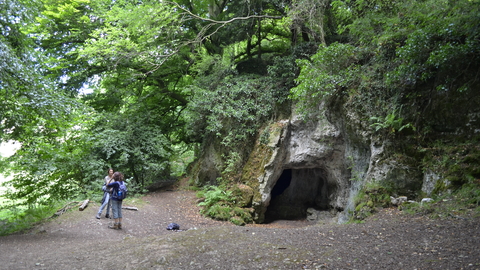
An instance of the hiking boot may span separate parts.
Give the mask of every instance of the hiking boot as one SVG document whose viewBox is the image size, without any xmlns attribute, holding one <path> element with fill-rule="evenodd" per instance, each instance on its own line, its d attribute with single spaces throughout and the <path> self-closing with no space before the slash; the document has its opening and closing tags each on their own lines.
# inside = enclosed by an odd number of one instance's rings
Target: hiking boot
<svg viewBox="0 0 480 270">
<path fill-rule="evenodd" d="M 110 216 L 111 215 L 107 214 L 106 213 L 105 218 L 110 218 Z"/>
<path fill-rule="evenodd" d="M 99 213 L 98 215 L 97 213 L 96 218 L 99 219 L 101 218 Z"/>
<path fill-rule="evenodd" d="M 117 230 L 122 228 L 119 228 L 119 224 L 117 223 L 113 224 L 115 225 L 110 225 L 108 228 Z"/>
<path fill-rule="evenodd" d="M 118 229 L 122 229 L 122 224 L 120 223 L 118 223 Z"/>
</svg>

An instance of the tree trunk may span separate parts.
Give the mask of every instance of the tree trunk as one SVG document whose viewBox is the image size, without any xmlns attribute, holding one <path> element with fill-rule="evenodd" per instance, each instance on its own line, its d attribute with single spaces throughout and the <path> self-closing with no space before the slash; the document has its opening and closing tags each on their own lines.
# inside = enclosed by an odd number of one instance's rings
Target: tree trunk
<svg viewBox="0 0 480 270">
<path fill-rule="evenodd" d="M 138 211 L 138 208 L 137 207 L 123 206 L 122 205 L 122 209 L 131 210 Z"/>
<path fill-rule="evenodd" d="M 83 211 L 88 205 L 89 201 L 89 199 L 88 199 L 84 201 L 79 208 L 79 211 Z"/>
</svg>

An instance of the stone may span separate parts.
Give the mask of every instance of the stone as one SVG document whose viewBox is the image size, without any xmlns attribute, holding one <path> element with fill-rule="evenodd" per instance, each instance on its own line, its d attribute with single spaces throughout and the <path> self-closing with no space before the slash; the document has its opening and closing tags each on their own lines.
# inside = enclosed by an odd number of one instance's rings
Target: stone
<svg viewBox="0 0 480 270">
<path fill-rule="evenodd" d="M 399 198 L 398 196 L 398 201 L 400 205 L 408 200 L 406 196 L 400 196 Z"/>
<path fill-rule="evenodd" d="M 318 217 L 317 210 L 316 210 L 313 208 L 308 208 L 307 211 L 307 220 L 310 221 L 316 221 Z"/>
<path fill-rule="evenodd" d="M 421 191 L 428 195 L 429 196 L 431 195 L 434 189 L 436 184 L 440 178 L 440 176 L 434 172 L 430 170 L 427 170 L 424 175 L 423 183 Z"/>
<path fill-rule="evenodd" d="M 424 203 L 430 203 L 434 201 L 432 198 L 423 198 L 421 201 L 422 205 Z"/>
<path fill-rule="evenodd" d="M 397 206 L 399 206 L 406 202 L 407 202 L 408 198 L 405 196 L 401 196 L 397 198 L 390 196 L 392 205 Z"/>
</svg>

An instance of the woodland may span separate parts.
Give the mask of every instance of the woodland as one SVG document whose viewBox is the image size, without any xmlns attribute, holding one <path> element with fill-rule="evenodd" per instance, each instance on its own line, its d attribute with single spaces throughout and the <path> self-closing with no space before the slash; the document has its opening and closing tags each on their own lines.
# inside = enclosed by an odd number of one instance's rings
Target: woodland
<svg viewBox="0 0 480 270">
<path fill-rule="evenodd" d="M 348 126 L 392 140 L 391 151 L 400 158 L 412 158 L 425 168 L 434 168 L 449 180 L 448 186 L 436 187 L 439 195 L 445 190 L 464 192 L 467 204 L 479 206 L 480 199 L 480 4 L 478 0 L 196 0 L 0 0 L 0 142 L 13 142 L 20 146 L 13 156 L 0 158 L 0 173 L 11 177 L 2 183 L 0 209 L 2 224 L 27 219 L 36 222 L 34 213 L 71 200 L 99 199 L 102 180 L 110 166 L 125 175 L 131 196 L 145 194 L 159 185 L 188 177 L 193 165 L 209 142 L 216 139 L 223 150 L 221 176 L 216 181 L 190 183 L 193 187 L 222 194 L 238 180 L 246 161 L 244 151 L 250 150 L 268 123 L 288 116 L 293 112 L 301 114 L 307 122 L 321 103 L 336 109 L 339 103 L 361 116 L 358 122 Z M 204 196 L 215 196 L 205 190 Z"/>
</svg>

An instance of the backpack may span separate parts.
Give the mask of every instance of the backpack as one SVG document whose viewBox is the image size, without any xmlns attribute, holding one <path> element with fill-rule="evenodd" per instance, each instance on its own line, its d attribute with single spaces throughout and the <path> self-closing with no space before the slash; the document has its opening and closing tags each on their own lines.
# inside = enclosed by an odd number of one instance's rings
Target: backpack
<svg viewBox="0 0 480 270">
<path fill-rule="evenodd" d="M 167 226 L 167 230 L 179 230 L 180 228 L 181 227 L 177 224 L 175 223 L 171 223 Z"/>
<path fill-rule="evenodd" d="M 124 181 L 120 181 L 119 183 L 119 187 L 118 189 L 113 191 L 112 198 L 114 198 L 118 200 L 122 200 L 126 198 L 127 196 L 128 191 L 126 185 Z"/>
</svg>

